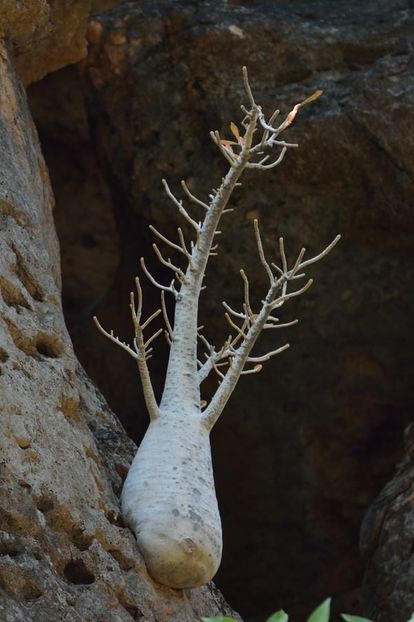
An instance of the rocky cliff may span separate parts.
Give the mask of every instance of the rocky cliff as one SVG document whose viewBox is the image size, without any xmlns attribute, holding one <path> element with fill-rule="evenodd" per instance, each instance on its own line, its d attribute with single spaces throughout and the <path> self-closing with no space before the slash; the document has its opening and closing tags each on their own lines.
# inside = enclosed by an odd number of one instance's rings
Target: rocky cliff
<svg viewBox="0 0 414 622">
<path fill-rule="evenodd" d="M 261 375 L 244 378 L 213 435 L 217 482 L 224 523 L 225 553 L 217 581 L 228 599 L 251 620 L 259 620 L 281 606 L 299 615 L 330 593 L 334 595 L 338 609 L 366 613 L 381 622 L 404 622 L 414 608 L 411 569 L 412 533 L 412 453 L 409 440 L 404 461 L 403 432 L 412 414 L 413 214 L 413 115 L 412 8 L 410 0 L 361 2 L 247 1 L 144 1 L 123 3 L 100 14 L 112 3 L 97 3 L 87 29 L 88 55 L 75 69 L 63 69 L 29 88 L 29 99 L 56 196 L 55 220 L 61 245 L 64 311 L 76 354 L 132 437 L 138 442 L 148 424 L 135 368 L 128 358 L 92 331 L 92 311 L 123 337 L 129 339 L 128 294 L 142 254 L 160 278 L 164 277 L 152 255 L 149 222 L 174 235 L 177 222 L 159 181 L 165 176 L 175 189 L 184 177 L 200 195 L 205 195 L 225 171 L 207 133 L 216 128 L 229 135 L 229 121 L 239 122 L 242 93 L 240 66 L 247 64 L 257 99 L 268 112 L 279 106 L 283 112 L 320 87 L 325 95 L 301 114 L 288 136 L 300 145 L 273 174 L 247 176 L 234 201 L 236 212 L 224 225 L 219 257 L 210 262 L 201 316 L 210 337 L 219 341 L 225 331 L 220 304 L 223 294 L 236 306 L 241 293 L 236 274 L 245 265 L 259 299 L 266 282 L 256 259 L 251 220 L 260 217 L 269 255 L 275 250 L 274 239 L 283 234 L 290 254 L 304 245 L 312 251 L 320 248 L 339 231 L 344 235 L 339 249 L 314 272 L 316 283 L 308 297 L 287 307 L 285 318 L 302 320 L 288 335 L 292 349 L 267 365 Z M 100 433 L 96 449 L 119 487 L 133 449 L 104 407 L 91 406 L 85 413 L 103 412 L 113 440 Z M 161 390 L 167 349 L 160 341 L 152 369 L 156 389 Z M 358 553 L 358 536 L 361 520 L 385 483 L 392 477 L 397 462 L 402 467 L 368 512 L 362 535 L 364 559 Z M 155 307 L 158 297 L 148 285 L 144 293 L 148 311 Z M 286 334 L 261 345 L 279 346 Z M 365 566 L 364 599 L 359 593 Z M 94 591 L 92 584 L 75 590 Z"/>
<path fill-rule="evenodd" d="M 85 3 L 67 3 L 68 16 L 51 26 L 54 7 L 45 3 L 25 3 L 30 29 L 19 38 L 13 30 L 13 18 L 21 29 L 29 25 L 14 3 L 1 7 L 2 27 L 10 17 L 4 40 L 0 44 L 0 415 L 1 420 L 0 497 L 0 619 L 5 622 L 48 621 L 116 622 L 133 620 L 195 622 L 202 616 L 231 612 L 213 585 L 187 592 L 166 589 L 153 582 L 147 573 L 132 533 L 123 526 L 119 511 L 118 495 L 135 448 L 101 394 L 84 372 L 76 357 L 64 322 L 61 300 L 61 278 L 59 248 L 53 220 L 54 201 L 47 169 L 27 104 L 25 92 L 15 71 L 14 62 L 25 79 L 32 79 L 80 57 L 85 49 Z M 55 43 L 54 35 L 67 40 L 66 53 Z M 35 15 L 40 19 L 40 8 L 46 12 L 46 24 L 30 21 Z M 42 57 L 47 47 L 47 63 Z"/>
</svg>

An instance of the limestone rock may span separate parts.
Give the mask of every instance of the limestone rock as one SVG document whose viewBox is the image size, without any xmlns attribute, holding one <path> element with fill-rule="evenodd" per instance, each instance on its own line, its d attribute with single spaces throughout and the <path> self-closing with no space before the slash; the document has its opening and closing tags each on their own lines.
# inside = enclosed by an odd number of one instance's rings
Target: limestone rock
<svg viewBox="0 0 414 622">
<path fill-rule="evenodd" d="M 14 59 L 14 66 L 24 83 L 29 84 L 38 80 L 47 74 L 67 65 L 78 61 L 86 55 L 86 41 L 85 37 L 88 17 L 95 12 L 107 9 L 120 2 L 120 0 L 44 0 L 27 0 L 21 3 L 14 0 L 0 0 L 0 37 L 8 40 Z"/>
<path fill-rule="evenodd" d="M 0 45 L 0 417 L 0 619 L 9 622 L 39 622 L 65 620 L 69 622 L 127 622 L 131 620 L 183 622 L 196 622 L 202 616 L 230 611 L 213 585 L 189 592 L 168 590 L 154 583 L 147 573 L 132 533 L 123 526 L 119 513 L 118 494 L 129 463 L 136 449 L 96 388 L 86 376 L 75 356 L 62 314 L 59 251 L 52 215 L 54 201 L 44 160 L 39 145 L 37 134 L 28 110 L 24 91 L 14 72 L 6 46 Z"/>
</svg>

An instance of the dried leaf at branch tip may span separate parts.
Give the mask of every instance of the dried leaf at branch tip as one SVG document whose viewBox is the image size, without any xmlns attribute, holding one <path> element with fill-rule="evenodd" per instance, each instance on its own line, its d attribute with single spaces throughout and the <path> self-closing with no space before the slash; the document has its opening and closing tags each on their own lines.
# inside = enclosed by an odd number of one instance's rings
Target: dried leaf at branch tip
<svg viewBox="0 0 414 622">
<path fill-rule="evenodd" d="M 302 107 L 303 106 L 314 101 L 320 97 L 323 93 L 323 90 L 316 90 L 313 94 L 298 104 L 298 106 Z"/>
<path fill-rule="evenodd" d="M 237 125 L 233 122 L 230 123 L 230 128 L 232 133 L 238 142 L 240 139 L 240 134 Z"/>
<path fill-rule="evenodd" d="M 305 105 L 314 101 L 320 97 L 323 93 L 323 91 L 321 90 L 317 90 L 310 96 L 301 102 L 297 104 L 296 104 L 289 114 L 288 114 L 286 122 L 286 126 L 288 126 L 292 123 L 296 116 L 299 109 Z"/>
</svg>

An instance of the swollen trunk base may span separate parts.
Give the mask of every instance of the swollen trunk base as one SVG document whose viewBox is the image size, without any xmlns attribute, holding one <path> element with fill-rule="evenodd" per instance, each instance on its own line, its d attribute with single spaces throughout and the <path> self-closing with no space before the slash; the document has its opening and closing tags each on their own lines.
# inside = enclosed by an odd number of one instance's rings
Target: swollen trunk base
<svg viewBox="0 0 414 622">
<path fill-rule="evenodd" d="M 134 532 L 150 574 L 156 581 L 173 588 L 190 588 L 200 586 L 211 580 L 219 567 L 222 551 L 222 537 L 221 524 L 215 492 L 211 460 L 209 433 L 201 421 L 199 413 L 190 416 L 186 414 L 175 420 L 166 412 L 151 422 L 129 471 L 122 493 L 122 511 L 126 522 Z"/>
</svg>

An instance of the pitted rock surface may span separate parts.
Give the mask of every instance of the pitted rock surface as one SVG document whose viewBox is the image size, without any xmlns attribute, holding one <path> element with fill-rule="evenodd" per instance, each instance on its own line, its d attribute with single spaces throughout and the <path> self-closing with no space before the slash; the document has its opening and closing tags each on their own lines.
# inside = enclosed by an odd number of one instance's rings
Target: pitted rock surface
<svg viewBox="0 0 414 622">
<path fill-rule="evenodd" d="M 108 407 L 100 392 L 88 378 L 77 360 L 64 321 L 61 302 L 59 249 L 52 217 L 54 201 L 36 130 L 27 107 L 25 93 L 14 71 L 7 48 L 0 42 L 0 417 L 0 619 L 5 622 L 39 622 L 65 620 L 69 622 L 128 622 L 132 620 L 176 622 L 196 622 L 203 616 L 231 612 L 212 584 L 190 592 L 169 590 L 153 582 L 147 573 L 133 535 L 120 518 L 118 497 L 122 483 L 136 448 Z"/>
</svg>

